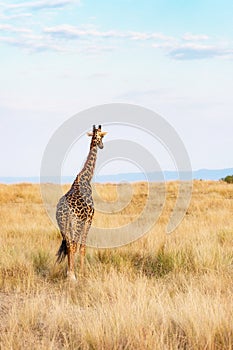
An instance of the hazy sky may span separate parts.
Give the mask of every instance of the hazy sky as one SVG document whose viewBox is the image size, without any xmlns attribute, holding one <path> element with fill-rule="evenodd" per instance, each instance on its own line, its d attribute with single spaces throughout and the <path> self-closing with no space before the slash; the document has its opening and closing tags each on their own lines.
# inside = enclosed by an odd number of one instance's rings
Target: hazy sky
<svg viewBox="0 0 233 350">
<path fill-rule="evenodd" d="M 51 135 L 64 121 L 81 110 L 98 104 L 117 102 L 133 103 L 152 109 L 161 115 L 176 129 L 187 148 L 193 168 L 224 168 L 233 166 L 232 156 L 233 142 L 233 28 L 232 24 L 233 4 L 232 0 L 142 0 L 84 0 L 76 1 L 66 0 L 0 1 L 0 71 L 1 165 L 0 176 L 30 176 L 39 174 L 42 154 Z M 169 167 L 169 163 L 164 162 L 163 167 Z M 72 171 L 72 167 L 67 167 L 67 172 Z"/>
</svg>

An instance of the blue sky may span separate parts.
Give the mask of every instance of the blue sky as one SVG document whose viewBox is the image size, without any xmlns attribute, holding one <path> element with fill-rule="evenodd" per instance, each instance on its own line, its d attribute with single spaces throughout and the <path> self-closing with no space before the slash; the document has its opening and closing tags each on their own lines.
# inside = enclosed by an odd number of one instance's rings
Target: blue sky
<svg viewBox="0 0 233 350">
<path fill-rule="evenodd" d="M 117 102 L 134 103 L 151 109 L 163 116 L 177 131 L 186 146 L 194 169 L 203 168 L 224 168 L 233 166 L 231 154 L 232 149 L 233 111 L 233 28 L 232 24 L 233 4 L 230 0 L 217 1 L 203 0 L 178 1 L 168 0 L 123 0 L 114 1 L 68 0 L 0 1 L 0 100 L 1 138 L 0 142 L 2 158 L 1 176 L 30 176 L 39 174 L 42 155 L 47 142 L 55 130 L 68 118 L 80 111 L 98 104 Z M 79 165 L 72 162 L 71 157 L 65 173 L 72 173 Z M 162 168 L 170 168 L 170 161 L 164 161 Z"/>
</svg>

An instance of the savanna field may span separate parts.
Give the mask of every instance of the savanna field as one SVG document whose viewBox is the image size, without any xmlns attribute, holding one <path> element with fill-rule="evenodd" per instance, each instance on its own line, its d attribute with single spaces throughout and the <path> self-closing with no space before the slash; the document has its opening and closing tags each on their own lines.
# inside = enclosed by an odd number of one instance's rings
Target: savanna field
<svg viewBox="0 0 233 350">
<path fill-rule="evenodd" d="M 47 215 L 41 200 L 39 185 L 26 184 L 8 185 L 0 185 L 0 204 L 1 208 L 0 227 L 0 349 L 6 350 L 11 349 L 116 349 L 172 349 L 233 349 L 233 185 L 224 182 L 194 181 L 191 203 L 183 220 L 176 230 L 170 235 L 164 233 L 177 197 L 178 183 L 170 182 L 166 184 L 166 201 L 160 217 L 149 233 L 139 240 L 121 248 L 104 250 L 104 249 L 87 248 L 85 275 L 79 276 L 77 284 L 66 282 L 66 261 L 60 265 L 55 264 L 57 251 L 61 242 L 60 234 Z M 143 209 L 147 195 L 147 186 L 143 183 L 133 184 L 133 193 L 131 201 L 122 211 L 110 214 L 96 212 L 93 225 L 101 224 L 106 227 L 121 225 L 133 220 Z M 104 200 L 114 201 L 117 197 L 116 185 L 97 185 L 98 192 Z M 160 194 L 160 184 L 153 184 L 155 191 Z M 78 275 L 79 259 L 76 255 L 76 270 Z M 65 185 L 64 192 L 69 188 Z"/>
</svg>

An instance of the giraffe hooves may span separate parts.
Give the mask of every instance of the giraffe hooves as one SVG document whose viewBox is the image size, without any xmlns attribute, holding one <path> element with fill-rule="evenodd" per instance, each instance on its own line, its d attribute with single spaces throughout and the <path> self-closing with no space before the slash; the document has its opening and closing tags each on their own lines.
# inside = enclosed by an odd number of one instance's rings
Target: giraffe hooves
<svg viewBox="0 0 233 350">
<path fill-rule="evenodd" d="M 68 271 L 67 274 L 67 278 L 69 281 L 73 281 L 73 282 L 77 281 L 76 277 L 74 273 L 70 271 Z"/>
</svg>

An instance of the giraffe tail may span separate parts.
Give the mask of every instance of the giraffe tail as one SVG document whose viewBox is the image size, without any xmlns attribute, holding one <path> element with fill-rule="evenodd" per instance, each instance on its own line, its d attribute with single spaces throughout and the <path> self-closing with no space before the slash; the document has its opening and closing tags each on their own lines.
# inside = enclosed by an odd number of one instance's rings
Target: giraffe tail
<svg viewBox="0 0 233 350">
<path fill-rule="evenodd" d="M 60 247 L 56 255 L 57 257 L 56 263 L 57 261 L 57 263 L 61 263 L 65 258 L 67 254 L 67 248 L 66 241 L 67 240 L 63 239 Z"/>
</svg>

